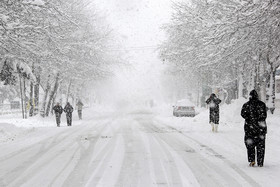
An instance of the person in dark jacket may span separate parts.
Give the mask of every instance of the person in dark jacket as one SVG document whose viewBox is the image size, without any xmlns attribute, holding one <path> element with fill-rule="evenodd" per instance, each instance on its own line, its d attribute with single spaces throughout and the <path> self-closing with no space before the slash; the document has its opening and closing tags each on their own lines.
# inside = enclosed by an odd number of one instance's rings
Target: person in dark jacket
<svg viewBox="0 0 280 187">
<path fill-rule="evenodd" d="M 61 117 L 61 115 L 63 111 L 62 105 L 61 107 L 60 103 L 57 103 L 53 108 L 53 109 L 55 113 L 56 119 L 57 127 L 60 127 Z"/>
<path fill-rule="evenodd" d="M 67 102 L 66 106 L 64 108 L 64 112 L 66 113 L 67 125 L 70 126 L 71 126 L 72 122 L 72 116 L 73 108 L 69 102 Z"/>
<path fill-rule="evenodd" d="M 79 100 L 77 104 L 76 104 L 78 112 L 79 119 L 81 120 L 82 119 L 82 115 L 83 103 Z"/>
<path fill-rule="evenodd" d="M 266 122 L 267 112 L 265 103 L 259 100 L 257 92 L 254 90 L 252 90 L 249 95 L 249 101 L 244 104 L 241 111 L 241 115 L 245 120 L 244 130 L 245 132 L 244 142 L 246 146 L 247 150 L 248 162 L 250 163 L 249 166 L 254 166 L 256 162 L 255 161 L 255 154 L 257 151 L 257 163 L 259 167 L 263 167 L 265 151 L 265 140 L 267 131 L 267 127 Z"/>
<path fill-rule="evenodd" d="M 208 99 L 207 98 L 206 102 L 209 106 L 210 107 L 209 118 L 209 123 L 210 123 L 212 127 L 212 131 L 215 132 L 219 131 L 218 130 L 219 120 L 219 105 L 221 102 L 222 101 L 218 98 L 216 96 L 213 92 Z"/>
</svg>

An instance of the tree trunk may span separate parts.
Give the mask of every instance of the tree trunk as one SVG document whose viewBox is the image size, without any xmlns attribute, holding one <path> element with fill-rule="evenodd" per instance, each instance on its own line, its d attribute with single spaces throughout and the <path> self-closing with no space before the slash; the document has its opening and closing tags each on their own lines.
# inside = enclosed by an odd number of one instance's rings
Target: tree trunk
<svg viewBox="0 0 280 187">
<path fill-rule="evenodd" d="M 72 105 L 75 105 L 77 96 L 77 90 L 74 86 L 74 91 L 75 89 L 74 94 L 73 92 L 71 98 L 72 96 Z"/>
<path fill-rule="evenodd" d="M 258 79 L 259 83 L 259 89 L 258 91 L 259 95 L 259 99 L 264 102 L 266 102 L 266 89 L 267 85 L 266 74 L 266 62 L 262 61 L 264 60 L 262 56 L 262 53 L 259 54 L 258 66 L 259 70 L 258 72 L 259 76 L 258 74 L 259 81 Z"/>
<path fill-rule="evenodd" d="M 60 73 L 57 73 L 56 78 L 55 84 L 53 89 L 51 93 L 50 94 L 50 95 L 47 107 L 45 114 L 47 117 L 49 114 L 49 113 L 52 101 L 54 97 L 54 96 L 56 93 L 58 89 L 59 74 Z"/>
<path fill-rule="evenodd" d="M 255 82 L 256 76 L 255 77 L 256 73 L 256 70 L 255 67 L 251 74 L 249 88 L 248 86 L 248 90 L 249 94 L 251 90 L 255 89 L 255 85 L 256 81 Z"/>
<path fill-rule="evenodd" d="M 39 98 L 40 82 L 40 73 L 38 73 L 38 75 L 36 77 L 36 83 L 34 89 L 34 106 L 35 104 L 34 109 L 34 115 L 37 115 L 39 111 Z"/>
<path fill-rule="evenodd" d="M 273 113 L 275 109 L 275 100 L 274 102 L 275 98 L 275 79 L 276 69 L 271 68 L 270 76 L 267 89 L 267 106 L 271 113 L 273 114 Z"/>
<path fill-rule="evenodd" d="M 240 73 L 238 80 L 238 98 L 244 97 L 243 96 L 243 89 L 244 89 L 243 85 L 244 83 L 243 79 L 243 75 L 241 74 Z"/>
<path fill-rule="evenodd" d="M 24 101 L 24 114 L 25 112 L 24 118 L 27 119 L 27 103 L 28 101 L 26 95 L 26 77 L 23 77 L 23 87 Z"/>
<path fill-rule="evenodd" d="M 57 96 L 57 92 L 56 92 L 53 98 L 51 106 L 51 110 L 55 105 L 55 101 Z M 52 109 L 51 112 L 52 116 L 54 114 Z M 58 89 L 57 88 L 57 90 L 58 90 Z"/>
<path fill-rule="evenodd" d="M 261 81 L 260 84 L 260 93 L 259 91 L 260 99 L 261 101 L 266 102 L 266 90 L 267 84 L 266 86 L 266 81 Z"/>
<path fill-rule="evenodd" d="M 196 104 L 199 108 L 200 106 L 200 87 L 197 87 L 197 99 L 196 97 L 197 101 Z"/>
<path fill-rule="evenodd" d="M 34 114 L 34 105 L 33 90 L 33 83 L 31 80 L 30 87 L 30 95 L 29 102 L 30 106 L 29 115 L 31 118 Z"/>
<path fill-rule="evenodd" d="M 33 89 L 34 85 L 33 87 L 33 82 L 31 79 L 30 84 L 30 92 L 29 105 L 30 103 L 29 115 L 31 118 L 34 114 L 34 102 L 33 93 Z M 34 75 L 34 63 L 33 61 L 32 68 L 32 72 Z"/>
<path fill-rule="evenodd" d="M 50 82 L 49 84 L 50 79 L 50 75 L 48 76 L 47 85 L 46 87 L 44 99 L 41 111 L 40 112 L 42 117 L 45 117 L 45 110 L 47 101 L 48 93 L 50 89 Z"/>
<path fill-rule="evenodd" d="M 21 77 L 22 77 L 20 72 L 18 71 L 19 76 L 20 88 L 20 96 L 21 100 L 22 114 L 23 120 L 24 118 L 24 112 L 23 99 L 23 95 L 22 91 L 23 93 L 22 88 L 22 84 Z"/>
<path fill-rule="evenodd" d="M 66 101 L 67 103 L 69 98 L 71 85 L 72 84 L 72 80 L 71 79 L 68 86 L 67 93 Z"/>
<path fill-rule="evenodd" d="M 73 106 L 75 102 L 75 98 L 72 94 L 71 99 L 72 97 L 72 106 Z"/>
<path fill-rule="evenodd" d="M 62 87 L 63 83 L 64 82 L 60 81 L 59 84 L 57 91 L 55 95 L 55 103 L 53 104 L 60 103 L 61 106 L 63 103 L 63 98 L 65 98 L 65 94 L 62 94 L 63 90 L 62 92 L 63 88 L 62 90 L 63 86 Z"/>
</svg>

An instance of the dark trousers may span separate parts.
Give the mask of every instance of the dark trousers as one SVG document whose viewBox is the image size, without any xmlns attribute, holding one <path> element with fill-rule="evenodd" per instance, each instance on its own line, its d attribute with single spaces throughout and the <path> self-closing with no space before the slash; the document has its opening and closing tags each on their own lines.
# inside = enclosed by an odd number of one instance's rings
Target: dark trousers
<svg viewBox="0 0 280 187">
<path fill-rule="evenodd" d="M 263 165 L 264 161 L 265 151 L 265 135 L 251 136 L 253 135 L 245 135 L 244 142 L 245 140 L 246 149 L 247 147 L 248 162 L 255 162 L 255 155 L 257 151 L 257 164 L 259 165 Z"/>
<path fill-rule="evenodd" d="M 55 113 L 57 126 L 59 127 L 60 126 L 61 118 L 61 114 L 59 113 Z"/>
<path fill-rule="evenodd" d="M 70 126 L 71 126 L 72 120 L 72 113 L 66 113 L 67 125 Z"/>
<path fill-rule="evenodd" d="M 82 118 L 82 110 L 78 110 L 78 114 L 80 121 Z"/>
</svg>

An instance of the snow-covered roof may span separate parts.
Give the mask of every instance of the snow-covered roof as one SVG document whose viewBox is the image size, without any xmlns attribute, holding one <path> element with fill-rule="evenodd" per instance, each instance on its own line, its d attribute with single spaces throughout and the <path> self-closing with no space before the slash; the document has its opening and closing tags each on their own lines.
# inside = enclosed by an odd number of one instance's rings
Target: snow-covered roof
<svg viewBox="0 0 280 187">
<path fill-rule="evenodd" d="M 276 76 L 275 77 L 276 80 L 280 80 L 280 75 L 278 75 Z"/>
<path fill-rule="evenodd" d="M 176 106 L 195 106 L 192 102 L 186 99 L 181 99 L 183 100 L 179 100 L 176 102 Z"/>
</svg>

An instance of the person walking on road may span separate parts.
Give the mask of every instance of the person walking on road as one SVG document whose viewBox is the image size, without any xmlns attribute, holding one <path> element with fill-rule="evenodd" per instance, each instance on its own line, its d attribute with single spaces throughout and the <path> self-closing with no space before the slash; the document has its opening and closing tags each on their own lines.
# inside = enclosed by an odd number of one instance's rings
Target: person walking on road
<svg viewBox="0 0 280 187">
<path fill-rule="evenodd" d="M 56 119 L 57 127 L 60 127 L 61 117 L 61 115 L 63 111 L 62 105 L 61 107 L 60 103 L 57 103 L 53 108 L 53 109 L 55 113 Z"/>
<path fill-rule="evenodd" d="M 64 112 L 66 113 L 67 125 L 67 126 L 71 126 L 72 124 L 72 116 L 73 108 L 69 102 L 67 102 L 66 106 L 64 108 Z"/>
<path fill-rule="evenodd" d="M 82 118 L 82 115 L 83 103 L 79 100 L 77 104 L 76 104 L 78 112 L 79 120 L 83 119 Z"/>
<path fill-rule="evenodd" d="M 245 133 L 244 142 L 247 149 L 247 154 L 248 158 L 249 166 L 253 167 L 255 164 L 255 155 L 257 151 L 257 163 L 259 167 L 263 167 L 265 151 L 265 141 L 267 132 L 267 128 L 266 121 L 267 115 L 266 104 L 258 99 L 258 95 L 256 91 L 252 90 L 249 95 L 249 101 L 244 104 L 241 111 L 241 115 L 245 120 L 244 129 Z"/>
<path fill-rule="evenodd" d="M 209 106 L 210 107 L 209 118 L 209 123 L 211 124 L 212 128 L 212 132 L 218 132 L 219 118 L 219 105 L 221 102 L 222 101 L 218 98 L 216 96 L 213 92 L 208 99 L 207 98 L 206 102 Z"/>
</svg>

